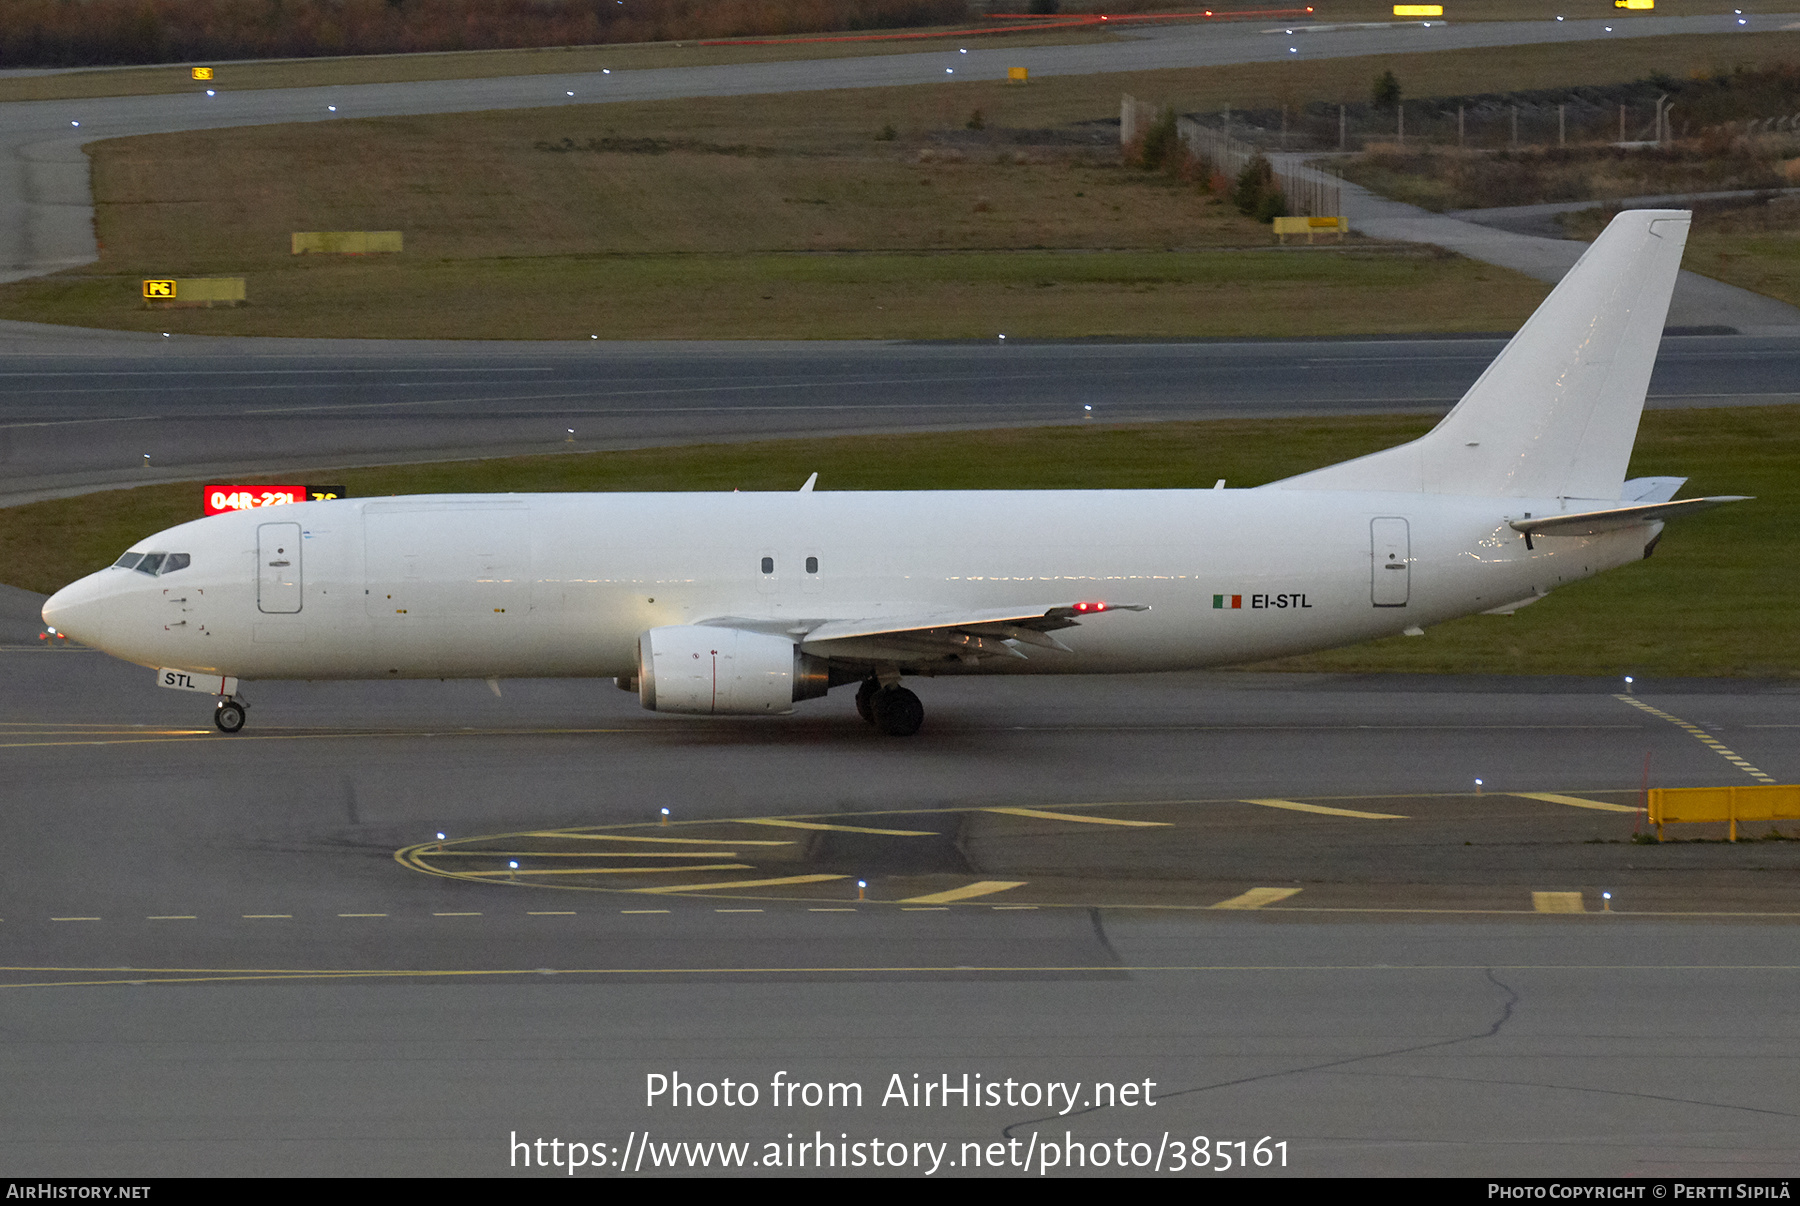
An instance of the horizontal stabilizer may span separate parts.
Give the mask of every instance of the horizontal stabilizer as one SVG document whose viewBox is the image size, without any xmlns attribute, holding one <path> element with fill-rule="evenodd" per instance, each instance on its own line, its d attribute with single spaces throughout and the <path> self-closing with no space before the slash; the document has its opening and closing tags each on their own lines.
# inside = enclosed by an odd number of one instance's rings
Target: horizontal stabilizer
<svg viewBox="0 0 1800 1206">
<path fill-rule="evenodd" d="M 1726 503 L 1748 500 L 1750 496 L 1716 496 L 1701 498 L 1651 503 L 1589 511 L 1509 520 L 1509 526 L 1523 534 L 1541 536 L 1577 536 L 1594 535 L 1706 510 Z"/>
</svg>

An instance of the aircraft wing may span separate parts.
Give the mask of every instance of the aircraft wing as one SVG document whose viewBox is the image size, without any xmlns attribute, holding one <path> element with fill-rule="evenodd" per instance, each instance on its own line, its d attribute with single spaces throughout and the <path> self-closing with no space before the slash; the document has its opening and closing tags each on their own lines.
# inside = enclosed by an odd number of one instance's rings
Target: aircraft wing
<svg viewBox="0 0 1800 1206">
<path fill-rule="evenodd" d="M 852 659 L 907 660 L 923 657 L 1024 657 L 1020 644 L 1071 653 L 1051 632 L 1074 626 L 1091 617 L 1110 612 L 1150 610 L 1147 606 L 1082 601 L 1011 608 L 961 609 L 877 617 L 827 620 L 801 632 L 789 627 L 781 630 L 798 638 L 805 652 Z M 767 622 L 726 617 L 704 621 L 717 626 L 768 628 Z"/>
<path fill-rule="evenodd" d="M 1509 520 L 1510 527 L 1529 536 L 1577 536 L 1597 534 L 1697 512 L 1730 502 L 1748 500 L 1749 496 L 1714 496 L 1676 501 L 1666 501 Z"/>
<path fill-rule="evenodd" d="M 1109 612 L 1149 610 L 1146 605 L 1124 605 L 1101 602 L 1073 602 L 1017 608 L 976 609 L 921 613 L 916 615 L 828 621 L 811 630 L 801 642 L 806 652 L 843 657 L 941 656 L 976 657 L 984 655 L 1026 658 L 1018 645 L 1028 645 L 1065 652 L 1072 652 L 1050 633 L 1080 624 L 1081 620 Z"/>
</svg>

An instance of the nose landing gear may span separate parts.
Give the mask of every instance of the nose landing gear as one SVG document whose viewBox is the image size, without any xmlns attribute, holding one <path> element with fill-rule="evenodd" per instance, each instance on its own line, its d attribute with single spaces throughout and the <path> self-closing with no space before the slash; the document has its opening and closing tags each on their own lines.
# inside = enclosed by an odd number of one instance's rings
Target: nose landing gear
<svg viewBox="0 0 1800 1206">
<path fill-rule="evenodd" d="M 246 718 L 246 706 L 241 702 L 226 696 L 220 700 L 215 710 L 214 723 L 221 732 L 232 735 L 243 728 Z"/>
</svg>

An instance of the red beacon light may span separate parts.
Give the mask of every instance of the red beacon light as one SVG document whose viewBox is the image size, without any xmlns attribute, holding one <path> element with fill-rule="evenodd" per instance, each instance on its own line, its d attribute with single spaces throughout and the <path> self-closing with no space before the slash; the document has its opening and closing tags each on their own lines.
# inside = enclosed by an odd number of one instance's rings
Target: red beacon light
<svg viewBox="0 0 1800 1206">
<path fill-rule="evenodd" d="M 1074 605 L 1075 612 L 1100 612 L 1108 609 L 1108 605 L 1102 601 L 1094 601 L 1090 602 L 1079 602 Z"/>
</svg>

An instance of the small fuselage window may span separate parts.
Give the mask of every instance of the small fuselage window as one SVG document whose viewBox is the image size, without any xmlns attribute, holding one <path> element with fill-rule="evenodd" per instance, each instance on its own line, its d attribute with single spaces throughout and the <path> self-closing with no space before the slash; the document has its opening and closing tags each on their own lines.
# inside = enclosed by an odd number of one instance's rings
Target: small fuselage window
<svg viewBox="0 0 1800 1206">
<path fill-rule="evenodd" d="M 761 572 L 766 575 L 773 574 L 775 570 L 774 558 L 765 556 L 761 560 Z"/>
<path fill-rule="evenodd" d="M 159 576 L 187 568 L 191 562 L 191 555 L 183 553 L 143 553 L 127 552 L 114 563 L 114 567 L 132 570 L 152 576 Z"/>
</svg>

